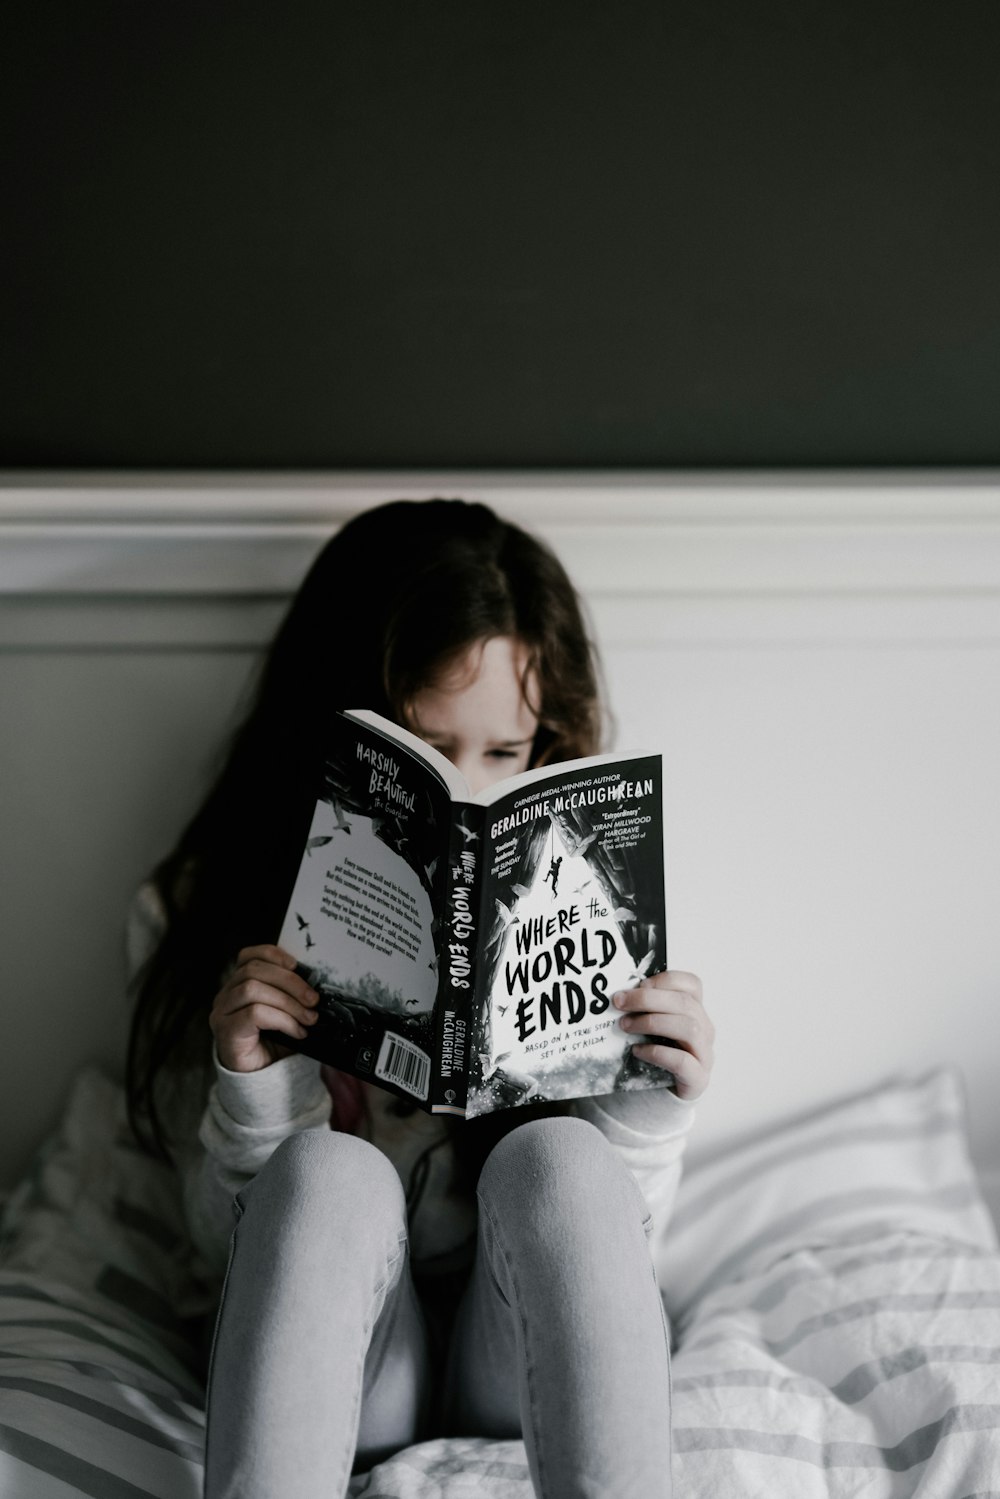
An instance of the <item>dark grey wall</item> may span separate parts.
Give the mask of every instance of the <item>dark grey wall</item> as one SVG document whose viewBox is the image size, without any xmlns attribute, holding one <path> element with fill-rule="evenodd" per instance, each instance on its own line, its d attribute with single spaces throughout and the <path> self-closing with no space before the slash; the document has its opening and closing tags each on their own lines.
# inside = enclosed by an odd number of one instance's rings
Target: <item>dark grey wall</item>
<svg viewBox="0 0 1000 1499">
<path fill-rule="evenodd" d="M 1000 4 L 895 4 L 685 0 L 681 3 L 481 3 L 474 0 L 249 5 L 33 2 L 5 10 L 3 188 L 0 466 L 327 467 L 993 464 L 1000 461 Z"/>
</svg>

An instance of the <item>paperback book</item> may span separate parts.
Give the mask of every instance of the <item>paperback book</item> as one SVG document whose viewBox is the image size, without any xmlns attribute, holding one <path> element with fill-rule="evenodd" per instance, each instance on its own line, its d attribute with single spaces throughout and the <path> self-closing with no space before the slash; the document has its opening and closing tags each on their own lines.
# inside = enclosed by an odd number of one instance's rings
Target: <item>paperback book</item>
<svg viewBox="0 0 1000 1499">
<path fill-rule="evenodd" d="M 302 1040 L 273 1032 L 282 1043 L 408 1099 L 426 1111 L 470 1118 L 509 1107 L 672 1084 L 671 1073 L 632 1054 L 639 1036 L 621 1030 L 611 996 L 666 968 L 661 755 L 650 753 L 598 755 L 529 770 L 471 796 L 464 778 L 445 756 L 407 730 L 366 709 L 337 713 L 313 816 L 278 941 L 319 994 L 318 1018 Z"/>
</svg>

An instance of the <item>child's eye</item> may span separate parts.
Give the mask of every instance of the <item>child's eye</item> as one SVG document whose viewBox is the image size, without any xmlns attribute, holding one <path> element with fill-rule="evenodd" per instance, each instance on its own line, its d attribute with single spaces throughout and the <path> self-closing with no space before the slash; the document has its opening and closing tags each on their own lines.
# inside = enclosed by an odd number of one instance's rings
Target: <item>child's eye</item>
<svg viewBox="0 0 1000 1499">
<path fill-rule="evenodd" d="M 489 757 L 504 759 L 516 758 L 516 752 L 509 750 L 497 749 L 493 749 L 486 752 Z"/>
</svg>

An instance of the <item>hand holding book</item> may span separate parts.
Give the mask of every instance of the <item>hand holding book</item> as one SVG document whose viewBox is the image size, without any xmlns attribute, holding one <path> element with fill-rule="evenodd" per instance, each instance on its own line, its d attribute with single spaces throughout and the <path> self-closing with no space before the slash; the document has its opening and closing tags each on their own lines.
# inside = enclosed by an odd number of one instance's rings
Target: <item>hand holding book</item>
<svg viewBox="0 0 1000 1499">
<path fill-rule="evenodd" d="M 296 970 L 296 958 L 277 946 L 267 944 L 243 948 L 215 998 L 209 1020 L 220 1062 L 230 1071 L 257 1072 L 295 1049 L 281 1044 L 274 1033 L 304 1038 L 317 1019 L 318 994 Z"/>
<path fill-rule="evenodd" d="M 631 1051 L 643 1060 L 666 1069 L 673 1075 L 677 1096 L 692 1103 L 707 1089 L 714 1058 L 714 1027 L 703 1006 L 701 981 L 696 975 L 676 970 L 668 971 L 641 980 L 636 987 L 613 994 L 614 1005 L 624 1011 L 617 1022 L 624 1031 L 658 1038 L 653 1041 L 645 1040 L 633 1046 Z"/>
</svg>

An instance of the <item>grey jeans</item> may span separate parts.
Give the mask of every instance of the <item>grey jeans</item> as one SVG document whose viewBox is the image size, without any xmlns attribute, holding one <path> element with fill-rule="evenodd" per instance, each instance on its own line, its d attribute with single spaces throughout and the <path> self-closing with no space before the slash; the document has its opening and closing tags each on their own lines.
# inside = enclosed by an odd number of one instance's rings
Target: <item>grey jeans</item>
<svg viewBox="0 0 1000 1499">
<path fill-rule="evenodd" d="M 596 1126 L 574 1117 L 533 1118 L 504 1136 L 487 1157 L 477 1186 L 478 1224 L 475 1261 L 460 1293 L 437 1403 L 428 1322 L 410 1274 L 405 1200 L 400 1178 L 386 1155 L 363 1139 L 330 1130 L 308 1130 L 287 1138 L 234 1201 L 237 1220 L 213 1338 L 208 1378 L 205 1499 L 343 1499 L 350 1478 L 416 1441 L 440 1435 L 473 1435 L 524 1440 L 531 1479 L 538 1499 L 670 1499 L 671 1453 L 669 1330 L 649 1249 L 650 1215 L 635 1179 Z"/>
</svg>

